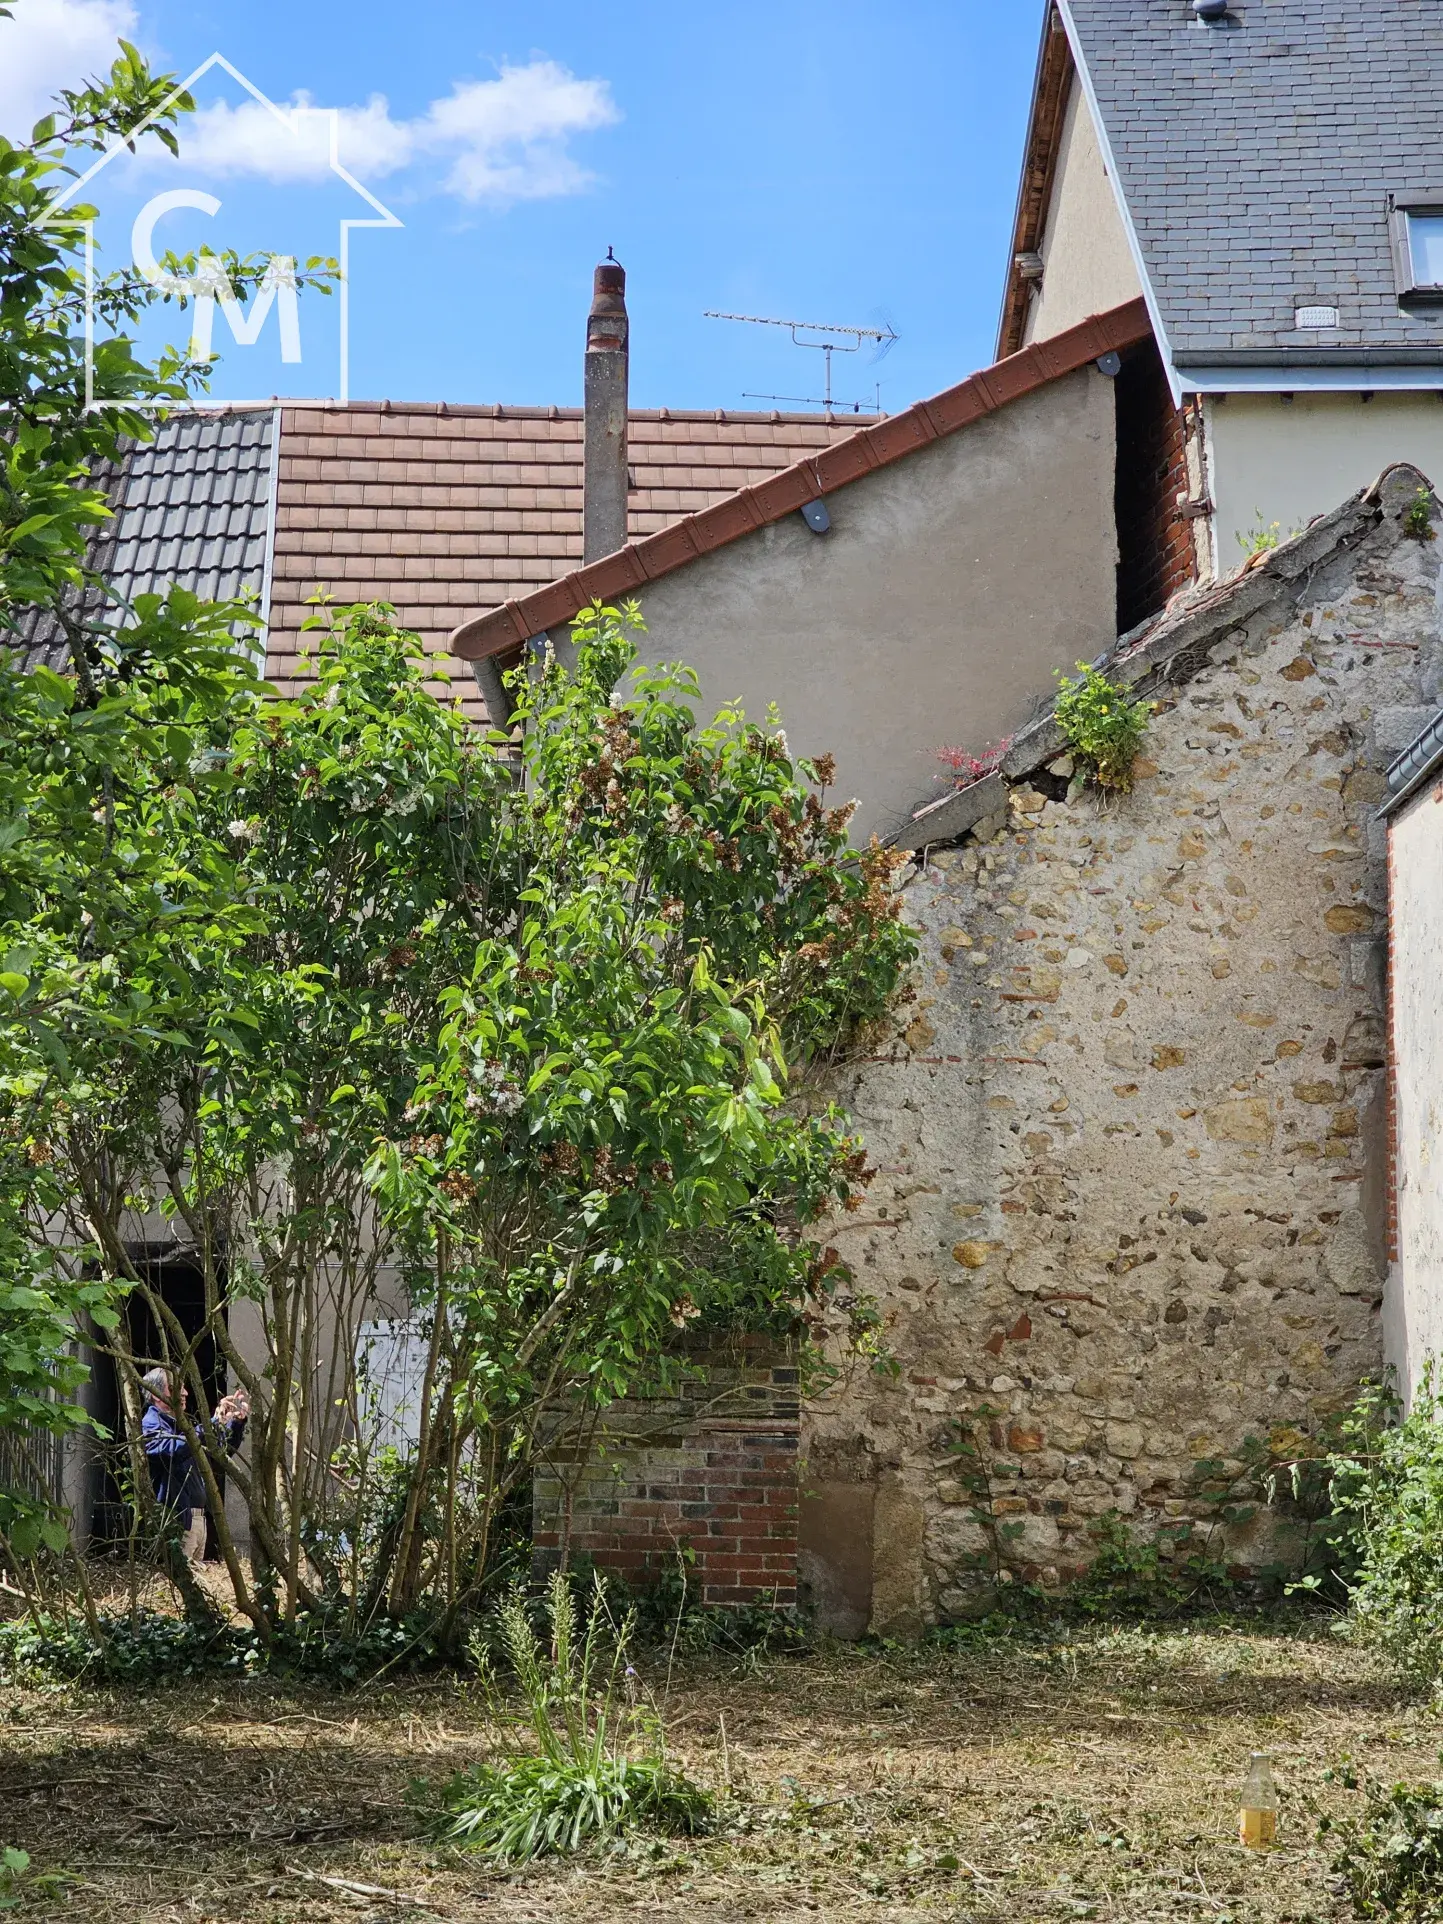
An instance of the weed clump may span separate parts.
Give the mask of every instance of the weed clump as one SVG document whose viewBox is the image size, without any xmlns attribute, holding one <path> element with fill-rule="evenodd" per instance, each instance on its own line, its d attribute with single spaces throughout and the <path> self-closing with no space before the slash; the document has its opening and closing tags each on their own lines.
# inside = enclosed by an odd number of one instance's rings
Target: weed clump
<svg viewBox="0 0 1443 1924">
<path fill-rule="evenodd" d="M 1133 773 L 1153 705 L 1132 698 L 1098 669 L 1080 661 L 1076 679 L 1060 675 L 1054 714 L 1084 778 L 1090 777 L 1104 791 L 1128 792 L 1133 787 Z"/>
<path fill-rule="evenodd" d="M 1330 1868 L 1351 1901 L 1354 1916 L 1360 1919 L 1387 1918 L 1395 1924 L 1436 1924 L 1443 1919 L 1443 1782 L 1386 1784 L 1360 1775 L 1347 1763 L 1324 1776 L 1361 1795 L 1362 1807 L 1356 1814 L 1340 1819 L 1324 1813 L 1318 1821 L 1319 1839 L 1329 1839 L 1337 1846 Z"/>
<path fill-rule="evenodd" d="M 1396 1394 L 1384 1387 L 1369 1387 L 1342 1427 L 1342 1448 L 1329 1459 L 1334 1515 L 1355 1565 L 1350 1578 L 1350 1606 L 1353 1631 L 1418 1681 L 1435 1684 L 1443 1677 L 1443 1407 L 1430 1363 L 1404 1417 Z"/>
<path fill-rule="evenodd" d="M 474 1655 L 487 1695 L 500 1758 L 459 1772 L 443 1786 L 431 1827 L 441 1841 L 478 1852 L 498 1864 L 513 1864 L 611 1841 L 638 1827 L 691 1835 L 710 1827 L 713 1799 L 668 1760 L 660 1717 L 638 1688 L 627 1654 L 634 1621 L 629 1614 L 618 1625 L 609 1614 L 604 1586 L 596 1584 L 584 1622 L 580 1623 L 570 1578 L 558 1571 L 549 1584 L 545 1611 L 549 1638 L 539 1639 L 522 1593 L 515 1593 L 499 1612 L 502 1640 L 522 1698 L 519 1709 L 502 1699 L 486 1648 L 474 1645 Z"/>
</svg>

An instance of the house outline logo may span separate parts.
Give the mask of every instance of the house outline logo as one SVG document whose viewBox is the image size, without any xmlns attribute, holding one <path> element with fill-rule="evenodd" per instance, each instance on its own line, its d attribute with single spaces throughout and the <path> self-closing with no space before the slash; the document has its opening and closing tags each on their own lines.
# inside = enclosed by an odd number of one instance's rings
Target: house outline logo
<svg viewBox="0 0 1443 1924">
<path fill-rule="evenodd" d="M 50 199 L 45 212 L 30 224 L 39 229 L 58 222 L 94 178 L 121 152 L 131 150 L 135 142 L 205 75 L 219 67 L 294 138 L 299 136 L 302 116 L 324 116 L 328 124 L 328 166 L 330 171 L 374 211 L 370 217 L 342 218 L 339 223 L 339 392 L 335 398 L 342 404 L 349 402 L 349 260 L 351 231 L 358 228 L 395 229 L 405 225 L 339 159 L 339 109 L 302 104 L 290 109 L 280 107 L 251 82 L 225 55 L 215 50 L 178 84 L 160 105 L 126 135 L 115 138 L 84 172 Z M 130 400 L 96 400 L 94 393 L 95 303 L 95 218 L 79 223 L 84 232 L 84 315 L 86 412 L 138 405 Z M 154 196 L 137 220 L 158 203 L 201 207 L 205 211 L 218 211 L 220 203 L 191 189 Z M 216 300 L 214 287 L 199 276 L 187 287 L 192 301 Z M 278 282 L 269 271 L 259 295 L 268 308 Z M 246 406 L 273 403 L 274 395 L 208 405 Z M 175 403 L 147 403 L 154 406 L 175 411 Z"/>
</svg>

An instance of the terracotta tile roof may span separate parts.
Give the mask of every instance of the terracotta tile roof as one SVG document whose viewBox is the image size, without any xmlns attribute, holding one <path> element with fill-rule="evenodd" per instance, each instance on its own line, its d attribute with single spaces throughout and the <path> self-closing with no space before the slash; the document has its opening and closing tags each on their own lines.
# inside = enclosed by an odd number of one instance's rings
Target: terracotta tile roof
<svg viewBox="0 0 1443 1924">
<path fill-rule="evenodd" d="M 958 385 L 834 443 L 654 533 L 635 537 L 616 553 L 488 611 L 476 613 L 450 635 L 451 652 L 468 661 L 507 654 L 540 633 L 566 623 L 593 600 L 612 600 L 642 591 L 646 584 L 879 468 L 900 459 L 938 437 L 949 434 L 1105 354 L 1132 346 L 1152 333 L 1145 303 L 1140 297 L 991 365 Z"/>
<path fill-rule="evenodd" d="M 321 589 L 337 601 L 386 599 L 432 652 L 444 653 L 457 623 L 565 577 L 581 557 L 583 423 L 580 410 L 384 404 L 283 408 L 267 673 L 282 685 L 293 677 L 309 598 Z M 674 412 L 638 411 L 630 415 L 631 535 L 640 541 L 853 435 L 856 424 L 840 416 Z M 456 692 L 480 712 L 470 671 L 451 663 Z"/>
</svg>

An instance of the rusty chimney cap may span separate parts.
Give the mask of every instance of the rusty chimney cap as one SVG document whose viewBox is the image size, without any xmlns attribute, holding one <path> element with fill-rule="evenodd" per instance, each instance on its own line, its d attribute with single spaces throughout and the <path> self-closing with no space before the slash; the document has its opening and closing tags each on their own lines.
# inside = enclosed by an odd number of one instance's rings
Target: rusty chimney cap
<svg viewBox="0 0 1443 1924">
<path fill-rule="evenodd" d="M 625 269 L 615 258 L 612 249 L 608 248 L 607 259 L 596 266 L 594 277 L 594 296 L 591 313 L 623 312 L 626 280 Z"/>
</svg>

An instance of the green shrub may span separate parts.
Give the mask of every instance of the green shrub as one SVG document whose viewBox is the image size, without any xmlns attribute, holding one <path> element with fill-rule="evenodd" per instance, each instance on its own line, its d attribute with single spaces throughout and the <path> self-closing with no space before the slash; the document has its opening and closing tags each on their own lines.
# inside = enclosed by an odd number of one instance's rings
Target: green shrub
<svg viewBox="0 0 1443 1924">
<path fill-rule="evenodd" d="M 1351 1615 L 1356 1632 L 1411 1675 L 1430 1683 L 1443 1679 L 1443 1419 L 1430 1364 L 1403 1420 L 1397 1398 L 1387 1388 L 1369 1387 L 1344 1425 L 1342 1448 L 1330 1458 L 1334 1513 L 1338 1530 L 1357 1565 L 1351 1583 Z"/>
<path fill-rule="evenodd" d="M 1053 713 L 1084 776 L 1088 775 L 1104 790 L 1128 792 L 1133 786 L 1133 772 L 1153 704 L 1133 699 L 1094 667 L 1079 661 L 1075 680 L 1059 674 L 1059 689 Z"/>
<path fill-rule="evenodd" d="M 571 1580 L 557 1571 L 548 1588 L 549 1648 L 536 1636 L 524 1595 L 518 1591 L 499 1611 L 503 1642 L 522 1695 L 520 1711 L 501 1699 L 484 1646 L 472 1646 L 487 1692 L 501 1760 L 461 1771 L 443 1787 L 433 1829 L 443 1841 L 480 1852 L 496 1863 L 517 1863 L 611 1839 L 639 1826 L 690 1834 L 707 1828 L 713 1800 L 667 1761 L 660 1720 L 635 1688 L 635 1673 L 626 1659 L 632 1619 L 613 1622 L 603 1586 L 596 1583 L 581 1635 Z M 527 1732 L 537 1748 L 522 1745 Z"/>
<path fill-rule="evenodd" d="M 252 1625 L 203 1624 L 148 1609 L 131 1614 L 99 1613 L 93 1625 L 80 1615 L 17 1619 L 0 1625 L 0 1684 L 79 1682 L 145 1687 L 199 1676 L 269 1672 L 307 1677 L 343 1688 L 387 1671 L 424 1668 L 441 1660 L 435 1621 L 429 1611 L 402 1621 L 382 1617 L 367 1626 L 354 1625 L 343 1610 L 300 1612 L 294 1622 L 277 1630 L 267 1648 Z"/>
<path fill-rule="evenodd" d="M 810 1624 L 794 1609 L 780 1609 L 766 1603 L 731 1606 L 704 1605 L 692 1578 L 697 1552 L 689 1545 L 680 1545 L 649 1581 L 631 1586 L 608 1574 L 605 1579 L 608 1596 L 619 1601 L 634 1620 L 637 1639 L 642 1645 L 690 1656 L 708 1654 L 752 1660 L 770 1652 L 801 1652 L 812 1645 Z"/>
<path fill-rule="evenodd" d="M 1324 1814 L 1318 1822 L 1319 1838 L 1329 1838 L 1337 1847 L 1330 1867 L 1351 1901 L 1354 1916 L 1360 1919 L 1387 1918 L 1397 1924 L 1439 1924 L 1443 1919 L 1443 1783 L 1385 1785 L 1356 1775 L 1349 1765 L 1326 1775 L 1362 1795 L 1364 1805 L 1356 1815 L 1340 1819 Z"/>
</svg>

